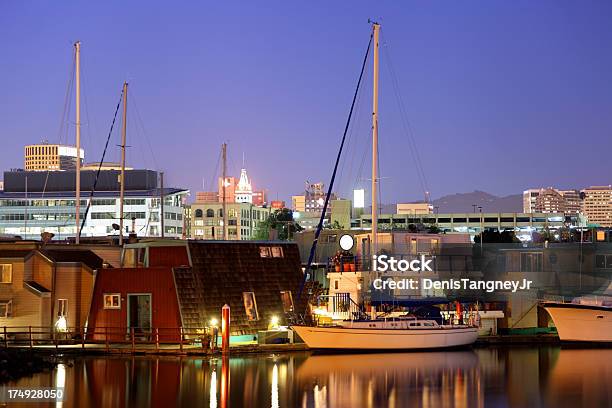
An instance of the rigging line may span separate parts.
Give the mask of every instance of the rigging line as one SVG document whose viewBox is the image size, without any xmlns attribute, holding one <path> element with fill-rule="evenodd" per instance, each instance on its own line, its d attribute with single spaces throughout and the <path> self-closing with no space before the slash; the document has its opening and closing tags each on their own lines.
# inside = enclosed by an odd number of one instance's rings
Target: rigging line
<svg viewBox="0 0 612 408">
<path fill-rule="evenodd" d="M 401 97 L 401 93 L 399 91 L 399 82 L 395 73 L 386 44 L 385 43 L 384 52 L 388 62 L 386 65 L 390 75 L 394 90 L 394 94 L 396 98 L 404 131 L 406 133 L 410 148 L 411 154 L 413 158 L 421 187 L 424 193 L 427 194 L 427 184 L 424 172 L 418 151 L 417 146 L 411 131 L 411 128 L 407 120 L 407 116 L 405 106 Z"/>
<path fill-rule="evenodd" d="M 408 119 L 404 102 L 399 91 L 399 81 L 396 74 L 391 57 L 388 44 L 385 38 L 383 50 L 387 63 L 386 65 L 390 75 L 394 89 L 394 93 L 396 98 L 404 131 L 408 137 L 408 141 L 411 149 L 411 154 L 413 158 L 421 186 L 426 196 L 429 191 L 427 180 L 414 136 L 414 132 Z"/>
<path fill-rule="evenodd" d="M 141 117 L 133 90 L 132 90 L 128 97 L 132 102 L 134 109 L 136 113 L 137 120 L 137 124 L 141 127 L 142 131 L 152 157 L 155 168 L 159 170 L 159 168 L 150 140 L 147 135 L 144 125 L 144 123 Z"/>
<path fill-rule="evenodd" d="M 311 268 L 320 233 L 322 229 L 325 216 L 329 201 L 332 191 L 339 163 L 354 109 L 359 90 L 362 80 L 373 38 L 373 31 L 370 36 L 366 52 L 363 61 L 359 77 L 349 112 L 343 135 L 336 159 L 332 175 L 322 211 L 311 248 L 307 265 L 304 271 L 304 275 L 298 294 L 298 299 L 300 299 L 306 282 L 306 279 Z"/>
<path fill-rule="evenodd" d="M 360 88 L 357 98 L 355 110 L 355 120 L 351 122 L 347 141 L 348 149 L 347 154 L 341 164 L 340 172 L 337 191 L 342 191 L 343 183 L 347 184 L 352 181 L 353 165 L 357 149 L 359 138 L 358 139 L 359 131 L 355 129 L 358 126 L 361 112 L 361 101 L 363 92 Z M 347 161 L 349 162 L 346 177 L 344 179 L 344 169 Z M 349 184 L 348 189 L 349 194 L 353 192 Z M 364 75 L 368 73 L 367 66 Z M 355 139 L 354 143 L 351 142 Z M 347 158 L 350 157 L 350 160 Z"/>
<path fill-rule="evenodd" d="M 123 97 L 123 86 L 122 88 L 119 100 L 117 104 L 113 119 L 110 128 L 101 159 L 99 163 L 96 175 L 90 194 L 88 202 L 84 216 L 79 231 L 79 238 L 84 227 L 90 208 L 102 167 L 112 133 Z"/>
<path fill-rule="evenodd" d="M 58 138 L 58 144 L 61 144 L 62 140 L 62 133 L 64 126 L 67 126 L 68 121 L 66 117 L 69 111 L 69 107 L 70 97 L 74 82 L 74 77 L 76 66 L 76 51 L 73 55 L 72 64 L 72 68 L 70 72 L 70 76 L 67 82 L 66 93 L 65 95 L 63 109 L 60 121 L 60 125 L 58 131 L 57 140 Z M 50 172 L 50 169 L 47 169 L 41 197 L 43 199 L 46 192 L 46 189 Z"/>
</svg>

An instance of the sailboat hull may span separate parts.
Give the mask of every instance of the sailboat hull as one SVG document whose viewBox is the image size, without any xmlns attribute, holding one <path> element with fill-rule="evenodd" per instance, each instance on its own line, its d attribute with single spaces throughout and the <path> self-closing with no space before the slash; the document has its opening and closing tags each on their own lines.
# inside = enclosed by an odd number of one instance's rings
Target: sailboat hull
<svg viewBox="0 0 612 408">
<path fill-rule="evenodd" d="M 363 329 L 336 327 L 322 327 L 292 326 L 293 330 L 302 338 L 310 349 L 363 350 L 411 350 L 448 348 L 465 346 L 473 344 L 476 340 L 478 335 L 476 327 L 422 329 L 418 330 L 410 329 L 403 330 L 399 329 Z"/>
<path fill-rule="evenodd" d="M 612 308 L 610 307 L 563 303 L 544 303 L 543 306 L 550 315 L 557 329 L 561 341 L 607 342 L 612 342 Z"/>
</svg>

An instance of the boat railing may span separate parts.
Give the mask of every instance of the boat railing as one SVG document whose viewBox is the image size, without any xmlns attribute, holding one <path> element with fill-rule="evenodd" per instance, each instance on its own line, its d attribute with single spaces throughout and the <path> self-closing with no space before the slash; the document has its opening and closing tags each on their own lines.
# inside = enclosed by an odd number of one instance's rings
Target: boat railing
<svg viewBox="0 0 612 408">
<path fill-rule="evenodd" d="M 335 320 L 357 320 L 365 318 L 366 316 L 362 309 L 362 307 L 353 300 L 348 292 L 346 293 L 336 293 L 332 295 L 320 295 L 317 299 L 317 308 L 321 309 L 322 308 L 326 309 L 331 318 Z"/>
</svg>

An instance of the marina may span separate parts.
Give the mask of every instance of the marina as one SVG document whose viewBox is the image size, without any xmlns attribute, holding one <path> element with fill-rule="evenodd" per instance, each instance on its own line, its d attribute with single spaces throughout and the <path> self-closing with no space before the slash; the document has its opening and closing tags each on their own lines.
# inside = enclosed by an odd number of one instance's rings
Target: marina
<svg viewBox="0 0 612 408">
<path fill-rule="evenodd" d="M 605 4 L 452 4 L 329 4 L 324 8 L 309 4 L 158 4 L 129 2 L 117 9 L 92 3 L 71 7 L 14 3 L 2 7 L 3 24 L 5 47 L 0 85 L 7 96 L 0 113 L 3 146 L 0 159 L 0 406 L 83 407 L 361 407 L 486 408 L 612 407 L 612 185 L 610 179 L 610 93 L 599 92 L 609 84 L 612 6 Z"/>
<path fill-rule="evenodd" d="M 612 357 L 610 349 L 569 349 L 552 346 L 529 347 L 523 346 L 499 346 L 472 350 L 373 354 L 314 355 L 307 352 L 206 359 L 195 357 L 142 356 L 130 357 L 77 357 L 65 356 L 55 370 L 9 383 L 21 387 L 48 387 L 63 386 L 65 391 L 64 407 L 89 406 L 138 407 L 143 406 L 261 406 L 275 407 L 294 406 L 306 407 L 335 406 L 463 406 L 476 407 L 499 406 L 518 408 L 527 406 L 544 407 L 605 407 L 609 399 L 609 386 L 612 376 L 608 362 Z M 56 406 L 50 403 L 39 406 Z"/>
</svg>

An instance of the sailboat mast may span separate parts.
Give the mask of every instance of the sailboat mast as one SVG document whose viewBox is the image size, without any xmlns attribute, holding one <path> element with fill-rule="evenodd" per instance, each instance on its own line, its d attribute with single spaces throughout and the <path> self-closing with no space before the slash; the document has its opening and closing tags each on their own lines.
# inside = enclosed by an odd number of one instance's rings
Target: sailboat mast
<svg viewBox="0 0 612 408">
<path fill-rule="evenodd" d="M 124 230 L 123 232 L 124 220 L 124 196 L 125 190 L 124 186 L 125 182 L 125 156 L 126 140 L 127 118 L 127 101 L 128 83 L 124 81 L 123 90 L 123 117 L 122 130 L 121 153 L 121 162 L 120 185 L 120 230 L 119 243 L 122 247 L 123 243 L 123 238 Z"/>
<path fill-rule="evenodd" d="M 371 214 L 372 220 L 371 224 L 372 230 L 372 255 L 376 255 L 378 248 L 378 239 L 377 235 L 378 227 L 378 221 L 377 217 L 378 207 L 377 192 L 378 174 L 378 95 L 379 65 L 379 35 L 380 25 L 377 23 L 373 23 L 373 31 L 374 49 L 373 58 L 374 62 L 373 73 L 373 103 L 372 126 L 372 184 L 371 188 L 372 200 Z"/>
<path fill-rule="evenodd" d="M 76 79 L 75 77 L 76 87 L 75 91 L 76 95 L 76 105 L 75 109 L 76 119 L 76 153 L 77 157 L 76 164 L 76 198 L 75 202 L 76 218 L 76 228 L 75 243 L 79 245 L 80 239 L 80 192 L 81 188 L 80 181 L 80 173 L 81 169 L 80 156 L 80 133 L 81 129 L 80 110 L 80 42 L 78 41 L 74 44 L 75 50 L 75 71 Z"/>
<path fill-rule="evenodd" d="M 222 147 L 222 167 L 223 165 L 222 174 L 222 214 L 222 224 L 223 222 L 222 231 L 222 239 L 225 240 L 227 239 L 227 226 L 226 203 L 226 189 L 227 185 L 226 183 L 227 159 L 226 152 L 227 148 L 227 144 L 223 142 Z"/>
</svg>

